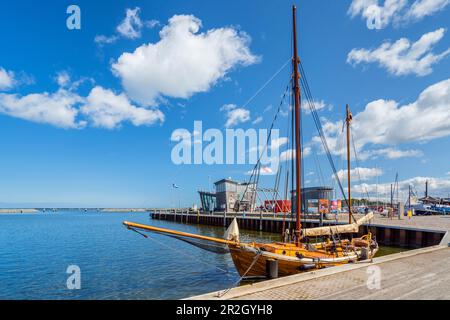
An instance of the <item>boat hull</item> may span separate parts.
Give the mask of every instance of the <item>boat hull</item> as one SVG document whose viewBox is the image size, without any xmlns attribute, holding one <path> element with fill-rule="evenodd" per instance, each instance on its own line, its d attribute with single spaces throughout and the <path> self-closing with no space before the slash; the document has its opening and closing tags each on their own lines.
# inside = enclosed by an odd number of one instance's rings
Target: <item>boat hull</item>
<svg viewBox="0 0 450 320">
<path fill-rule="evenodd" d="M 248 246 L 229 246 L 232 259 L 237 270 L 240 276 L 247 278 L 256 277 L 267 277 L 268 273 L 267 266 L 269 260 L 278 260 L 278 276 L 287 276 L 304 272 L 313 269 L 319 269 L 327 267 L 337 266 L 358 261 L 362 255 L 360 249 L 353 254 L 346 256 L 339 256 L 325 255 L 313 252 L 301 258 L 281 255 L 274 253 L 261 251 L 256 248 Z M 369 258 L 373 257 L 378 249 L 373 249 L 368 257 Z"/>
<path fill-rule="evenodd" d="M 206 250 L 218 253 L 225 253 L 227 245 L 237 270 L 242 277 L 266 277 L 268 273 L 266 267 L 268 260 L 277 260 L 278 268 L 278 276 L 285 276 L 299 273 L 311 269 L 318 269 L 326 267 L 336 266 L 361 260 L 372 258 L 378 249 L 378 245 L 375 240 L 371 238 L 370 234 L 364 236 L 360 238 L 355 238 L 351 240 L 341 240 L 337 243 L 329 240 L 325 242 L 312 244 L 306 243 L 298 244 L 281 242 L 267 243 L 242 243 L 236 238 L 236 234 L 229 233 L 229 240 L 193 234 L 125 221 L 123 222 L 126 227 L 139 233 L 136 229 L 158 233 L 173 237 L 191 244 Z M 322 227 L 315 231 L 324 231 Z M 213 246 L 204 244 L 213 242 Z M 237 227 L 236 219 L 234 223 Z"/>
</svg>

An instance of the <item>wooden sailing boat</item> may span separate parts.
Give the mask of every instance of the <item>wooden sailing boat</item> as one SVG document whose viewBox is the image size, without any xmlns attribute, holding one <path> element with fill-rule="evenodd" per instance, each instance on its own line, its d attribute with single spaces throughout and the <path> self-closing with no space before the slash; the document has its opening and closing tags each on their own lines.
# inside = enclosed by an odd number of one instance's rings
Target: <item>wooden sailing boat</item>
<svg viewBox="0 0 450 320">
<path fill-rule="evenodd" d="M 345 239 L 340 239 L 340 234 L 353 234 L 358 232 L 360 226 L 370 221 L 373 217 L 372 211 L 359 220 L 352 222 L 353 216 L 351 211 L 350 176 L 348 178 L 348 193 L 347 205 L 349 209 L 349 224 L 314 228 L 302 229 L 301 220 L 301 157 L 300 118 L 301 110 L 300 106 L 299 65 L 299 59 L 297 51 L 296 20 L 296 7 L 293 6 L 293 89 L 294 106 L 293 113 L 295 121 L 295 145 L 296 199 L 295 203 L 296 213 L 296 224 L 292 241 L 285 242 L 265 243 L 252 242 L 248 243 L 240 241 L 238 224 L 235 218 L 226 233 L 226 239 L 221 239 L 171 230 L 125 221 L 124 226 L 135 231 L 140 230 L 162 234 L 182 240 L 211 251 L 223 253 L 226 248 L 230 253 L 237 270 L 242 277 L 264 277 L 267 273 L 267 266 L 269 261 L 275 261 L 278 265 L 278 275 L 283 276 L 295 274 L 307 270 L 339 265 L 372 258 L 378 250 L 378 245 L 369 233 L 361 238 Z M 347 147 L 349 151 L 349 135 L 351 116 L 347 105 Z M 327 241 L 315 243 L 308 243 L 308 239 L 312 237 L 326 237 Z M 348 170 L 350 170 L 350 154 L 348 150 Z"/>
</svg>

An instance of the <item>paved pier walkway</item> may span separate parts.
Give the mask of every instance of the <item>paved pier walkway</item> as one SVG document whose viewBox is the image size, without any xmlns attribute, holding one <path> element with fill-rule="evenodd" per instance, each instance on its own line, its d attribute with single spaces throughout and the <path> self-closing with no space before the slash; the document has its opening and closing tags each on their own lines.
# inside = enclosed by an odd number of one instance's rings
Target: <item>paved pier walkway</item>
<svg viewBox="0 0 450 320">
<path fill-rule="evenodd" d="M 378 225 L 385 226 L 406 228 L 427 230 L 434 231 L 445 231 L 450 230 L 450 215 L 421 216 L 414 216 L 410 219 L 407 217 L 401 217 L 401 220 L 396 217 L 390 218 L 384 217 L 378 214 L 375 214 L 374 218 L 371 222 L 372 225 Z M 344 215 L 339 218 L 340 223 L 348 220 L 348 215 Z M 356 218 L 362 217 L 362 215 L 355 215 Z"/>
<path fill-rule="evenodd" d="M 353 300 L 362 299 L 385 299 L 389 300 L 400 299 L 450 299 L 450 246 L 435 246 L 433 247 L 413 250 L 391 255 L 375 258 L 372 263 L 364 262 L 325 269 L 253 284 L 231 289 L 220 299 L 233 299 L 256 300 L 260 299 L 275 300 L 318 299 L 349 299 Z M 374 276 L 374 270 L 380 271 L 380 288 L 369 288 L 367 284 L 369 279 Z M 189 298 L 192 299 L 219 299 L 216 292 Z M 369 282 L 374 286 L 376 282 Z"/>
</svg>

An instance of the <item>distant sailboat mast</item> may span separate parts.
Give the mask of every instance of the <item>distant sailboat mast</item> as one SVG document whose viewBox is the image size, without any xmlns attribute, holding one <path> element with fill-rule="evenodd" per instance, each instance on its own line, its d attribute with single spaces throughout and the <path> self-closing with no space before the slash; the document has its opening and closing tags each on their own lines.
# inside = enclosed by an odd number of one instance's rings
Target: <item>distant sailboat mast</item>
<svg viewBox="0 0 450 320">
<path fill-rule="evenodd" d="M 379 198 L 378 187 L 379 181 L 379 177 L 377 174 L 376 181 L 376 207 L 378 211 L 379 203 Z M 378 172 L 378 164 L 376 164 L 376 168 Z"/>
<path fill-rule="evenodd" d="M 300 242 L 301 234 L 301 164 L 301 148 L 300 135 L 301 137 L 300 129 L 300 116 L 301 112 L 300 105 L 300 91 L 299 80 L 300 78 L 298 66 L 299 64 L 299 59 L 297 49 L 297 41 L 296 18 L 296 7 L 294 4 L 293 9 L 293 78 L 294 76 L 293 82 L 294 104 L 293 116 L 295 117 L 295 142 L 296 156 L 295 160 L 296 184 L 296 222 L 295 239 L 297 246 Z"/>
<path fill-rule="evenodd" d="M 352 222 L 352 210 L 351 189 L 351 168 L 350 147 L 350 124 L 352 120 L 352 115 L 349 108 L 349 106 L 347 103 L 346 108 L 346 116 L 347 138 L 347 171 L 348 193 L 348 197 L 347 204 L 349 212 L 349 224 L 353 223 Z"/>
</svg>

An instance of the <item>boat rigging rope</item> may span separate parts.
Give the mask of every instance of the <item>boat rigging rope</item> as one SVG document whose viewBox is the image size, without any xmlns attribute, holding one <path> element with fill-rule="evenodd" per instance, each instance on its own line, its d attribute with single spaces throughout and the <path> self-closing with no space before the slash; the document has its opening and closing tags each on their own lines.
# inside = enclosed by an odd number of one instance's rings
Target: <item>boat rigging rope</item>
<svg viewBox="0 0 450 320">
<path fill-rule="evenodd" d="M 317 153 L 314 149 L 312 150 L 315 166 L 315 168 L 318 173 L 318 174 L 320 181 L 321 185 L 325 186 L 325 181 L 322 170 L 320 164 L 317 154 Z"/>
<path fill-rule="evenodd" d="M 265 89 L 265 88 L 281 71 L 286 67 L 289 62 L 291 62 L 291 58 L 289 58 L 280 68 L 280 69 L 273 74 L 255 93 L 252 97 L 248 99 L 246 103 L 241 107 L 244 108 L 260 93 L 260 92 Z"/>
<path fill-rule="evenodd" d="M 259 173 L 256 172 L 260 163 L 261 158 L 267 147 L 267 145 L 270 140 L 271 136 L 271 132 L 274 126 L 275 121 L 276 121 L 282 105 L 286 95 L 287 89 L 286 89 L 282 97 L 280 104 L 272 122 L 264 150 L 260 155 L 256 164 L 250 176 L 249 181 L 243 194 L 242 195 L 240 202 L 242 202 L 246 193 L 247 193 L 249 184 L 252 180 L 254 175 Z M 283 69 L 291 62 L 291 58 L 290 57 L 264 84 L 252 95 L 242 107 L 243 108 L 247 107 L 249 103 L 255 99 L 261 91 L 265 89 L 269 83 L 275 79 L 278 74 L 280 74 Z M 259 147 L 258 149 L 257 153 L 259 151 Z M 288 86 L 289 88 L 289 83 Z"/>
<path fill-rule="evenodd" d="M 145 238 L 147 238 L 149 237 L 145 234 L 139 231 L 134 228 L 130 227 L 127 227 L 128 229 L 137 233 L 141 235 Z"/>
<path fill-rule="evenodd" d="M 354 151 L 355 158 L 357 171 L 358 172 L 358 176 L 360 184 L 362 184 L 362 179 L 361 179 L 359 162 L 358 158 L 357 151 L 353 134 L 353 132 L 351 132 L 352 139 L 352 143 Z M 370 196 L 366 185 L 364 185 L 365 192 L 367 196 L 368 201 L 370 202 Z"/>
<path fill-rule="evenodd" d="M 215 264 L 209 263 L 200 259 L 196 259 L 193 255 L 188 254 L 180 250 L 174 248 L 164 243 L 159 241 L 154 238 L 140 232 L 134 228 L 130 227 L 128 227 L 128 229 L 134 231 L 148 239 L 149 239 L 168 249 L 172 250 L 184 256 L 188 257 L 192 260 L 194 260 L 197 262 L 203 263 L 204 265 L 213 266 L 220 271 L 224 272 L 226 274 L 230 274 L 230 272 L 229 271 L 216 266 Z"/>
<path fill-rule="evenodd" d="M 255 174 L 259 174 L 259 170 L 258 168 L 260 165 L 261 159 L 263 155 L 266 151 L 270 140 L 271 138 L 272 131 L 276 122 L 282 106 L 283 104 L 288 91 L 289 91 L 290 81 L 289 81 L 288 85 L 287 85 L 278 107 L 271 124 L 265 145 L 264 146 L 258 157 L 258 159 L 250 175 L 249 182 L 246 186 L 246 187 L 241 197 L 240 202 L 242 202 L 247 192 L 249 186 Z M 259 147 L 257 151 L 258 153 L 259 151 Z"/>
<path fill-rule="evenodd" d="M 333 171 L 333 173 L 337 182 L 343 197 L 348 204 L 348 201 L 344 191 L 344 189 L 338 175 L 325 135 L 322 127 L 321 122 L 316 109 L 315 104 L 308 82 L 303 66 L 301 59 L 299 64 L 301 77 L 300 79 L 302 86 L 304 89 L 305 96 L 309 106 L 313 119 L 324 149 L 328 160 Z M 353 220 L 356 222 L 356 218 L 352 215 Z"/>
<path fill-rule="evenodd" d="M 289 191 L 289 183 L 290 183 L 289 179 L 291 179 L 291 183 L 293 186 L 293 180 L 292 176 L 294 175 L 293 164 L 293 139 L 287 139 L 287 148 L 285 152 L 286 156 L 286 173 L 285 188 L 284 199 L 287 200 L 288 198 L 292 200 L 292 195 Z M 291 137 L 291 133 L 292 131 L 291 126 L 293 117 L 290 111 L 292 103 L 292 99 L 289 99 L 287 106 L 287 116 L 286 137 Z M 290 208 L 290 220 L 286 228 L 286 218 L 287 214 L 286 210 L 283 210 L 283 223 L 282 234 L 283 242 L 286 242 L 286 231 L 290 229 L 291 222 L 293 219 L 293 214 Z M 288 97 L 292 97 L 291 92 L 291 86 L 289 86 L 288 93 Z M 280 161 L 284 161 L 280 156 Z M 289 169 L 289 161 L 291 165 Z"/>
<path fill-rule="evenodd" d="M 362 186 L 362 181 L 359 168 L 359 163 L 355 141 L 353 134 L 353 132 L 351 132 L 353 148 L 354 150 L 355 158 L 357 169 L 359 180 L 359 181 Z M 369 204 L 370 202 L 370 196 L 368 190 L 367 185 L 364 185 L 364 188 L 367 196 L 368 202 Z M 370 233 L 371 220 L 369 220 L 367 224 L 367 232 Z M 377 209 L 378 211 L 378 208 Z"/>
<path fill-rule="evenodd" d="M 291 120 L 291 135 L 292 143 L 290 151 L 291 149 L 291 155 L 290 159 L 291 165 L 291 190 L 294 190 L 295 181 L 296 175 L 294 159 L 294 154 L 295 148 L 294 150 L 295 138 L 295 120 L 293 112 L 289 112 L 289 116 Z M 291 192 L 290 201 L 291 201 L 290 216 L 292 222 L 294 220 L 294 216 L 293 203 L 294 203 L 293 192 Z M 289 90 L 290 98 L 290 110 L 292 107 L 293 109 L 295 104 L 294 100 L 294 96 L 292 93 L 292 86 L 290 86 L 290 92 Z M 291 74 L 293 74 L 293 67 L 291 67 Z"/>
<path fill-rule="evenodd" d="M 221 298 L 233 288 L 237 286 L 243 279 L 252 268 L 262 254 L 262 251 L 258 249 L 258 253 L 257 254 L 248 268 L 245 272 L 239 279 L 239 280 L 235 282 L 235 283 L 232 287 L 228 288 L 223 291 L 218 293 L 217 297 Z"/>
</svg>

